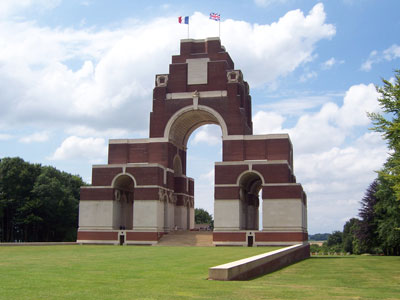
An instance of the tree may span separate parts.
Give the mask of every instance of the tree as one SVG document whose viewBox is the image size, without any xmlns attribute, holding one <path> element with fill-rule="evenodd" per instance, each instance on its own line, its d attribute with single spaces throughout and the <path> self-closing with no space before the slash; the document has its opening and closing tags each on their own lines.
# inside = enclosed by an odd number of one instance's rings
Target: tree
<svg viewBox="0 0 400 300">
<path fill-rule="evenodd" d="M 326 241 L 330 235 L 329 233 L 316 233 L 318 234 L 309 235 L 309 240 L 318 241 Z"/>
<path fill-rule="evenodd" d="M 340 252 L 343 250 L 343 246 L 342 244 L 343 240 L 343 236 L 342 232 L 338 231 L 334 231 L 328 238 L 326 242 L 324 242 L 322 246 L 322 250 L 328 252 Z"/>
<path fill-rule="evenodd" d="M 32 189 L 36 179 L 40 172 L 40 165 L 27 163 L 20 158 L 4 158 L 0 160 L 0 206 L 2 211 L 1 216 L 1 234 L 2 232 L 1 241 L 6 242 L 11 242 L 22 239 L 22 233 L 23 229 L 19 225 L 19 210 L 30 197 L 30 193 Z"/>
<path fill-rule="evenodd" d="M 40 222 L 36 222 L 37 228 L 41 229 L 33 234 L 40 240 L 45 241 L 70 241 L 76 239 L 76 231 L 78 220 L 78 211 L 79 197 L 77 197 L 79 190 L 79 186 L 83 184 L 82 180 L 65 172 L 61 172 L 52 167 L 43 167 L 41 173 L 38 177 L 32 190 L 32 201 L 35 205 L 39 203 L 40 209 L 36 214 L 37 218 L 34 220 L 40 220 Z M 24 221 L 30 221 L 28 218 Z"/>
<path fill-rule="evenodd" d="M 337 245 L 341 245 L 343 240 L 343 236 L 342 232 L 338 231 L 334 231 L 328 238 L 326 244 L 330 247 Z"/>
<path fill-rule="evenodd" d="M 384 85 L 376 88 L 380 95 L 378 101 L 381 108 L 385 115 L 378 113 L 367 113 L 375 126 L 370 129 L 382 133 L 383 137 L 387 142 L 389 147 L 392 151 L 384 169 L 379 174 L 391 183 L 394 190 L 398 199 L 400 199 L 400 69 L 395 71 L 395 78 L 393 83 L 385 79 L 382 79 Z"/>
<path fill-rule="evenodd" d="M 343 237 L 343 249 L 345 252 L 354 253 L 356 252 L 354 248 L 358 243 L 356 233 L 358 231 L 360 224 L 360 220 L 356 218 L 351 218 L 350 220 L 345 223 L 343 230 L 342 239 Z"/>
<path fill-rule="evenodd" d="M 79 189 L 84 183 L 81 178 L 58 170 L 52 167 L 42 166 L 25 162 L 20 158 L 5 158 L 0 161 L 0 237 L 2 242 L 27 241 L 75 241 L 78 221 Z"/>
<path fill-rule="evenodd" d="M 201 208 L 195 208 L 195 223 L 198 224 L 211 224 L 211 223 L 213 220 L 212 216 L 205 210 Z"/>
<path fill-rule="evenodd" d="M 400 203 L 394 191 L 394 184 L 390 179 L 391 177 L 382 175 L 384 171 L 380 173 L 378 178 L 379 182 L 379 187 L 377 193 L 376 191 L 377 202 L 374 208 L 375 214 L 375 219 L 377 230 L 376 230 L 378 241 L 380 247 L 386 255 L 400 255 L 400 231 L 396 229 L 400 226 Z"/>
<path fill-rule="evenodd" d="M 377 202 L 374 207 L 375 217 L 379 242 L 385 253 L 388 254 L 400 255 L 400 231 L 395 228 L 400 228 L 400 70 L 395 70 L 395 76 L 393 82 L 383 79 L 383 86 L 376 88 L 380 95 L 378 99 L 379 104 L 384 114 L 372 113 L 368 114 L 374 125 L 372 130 L 382 133 L 383 137 L 387 142 L 388 146 L 391 151 L 390 155 L 382 170 L 378 174 L 378 187 L 376 192 Z"/>
<path fill-rule="evenodd" d="M 380 252 L 376 249 L 378 248 L 377 232 L 377 221 L 375 209 L 375 204 L 376 206 L 378 200 L 376 196 L 379 186 L 377 178 L 371 183 L 366 192 L 360 203 L 361 207 L 359 210 L 359 215 L 361 219 L 359 223 L 359 226 L 355 233 L 358 241 L 357 242 L 356 253 L 373 253 Z"/>
</svg>

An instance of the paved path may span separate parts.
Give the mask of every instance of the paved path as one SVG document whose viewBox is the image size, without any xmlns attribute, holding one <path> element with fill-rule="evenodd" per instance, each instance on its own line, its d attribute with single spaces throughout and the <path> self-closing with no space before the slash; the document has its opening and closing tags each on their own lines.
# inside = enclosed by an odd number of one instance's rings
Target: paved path
<svg viewBox="0 0 400 300">
<path fill-rule="evenodd" d="M 212 239 L 212 231 L 171 231 L 171 232 L 163 236 L 157 245 L 158 246 L 213 246 Z"/>
</svg>

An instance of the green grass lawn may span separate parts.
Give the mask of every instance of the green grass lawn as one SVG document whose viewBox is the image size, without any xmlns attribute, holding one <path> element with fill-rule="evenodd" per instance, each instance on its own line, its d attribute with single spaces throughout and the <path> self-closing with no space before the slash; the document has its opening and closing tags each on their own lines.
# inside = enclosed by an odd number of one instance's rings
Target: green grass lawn
<svg viewBox="0 0 400 300">
<path fill-rule="evenodd" d="M 249 281 L 224 282 L 207 280 L 209 267 L 272 250 L 276 248 L 208 247 L 194 247 L 74 246 L 24 246 L 20 247 L 0 247 L 0 299 L 400 299 L 400 257 L 351 256 L 339 257 L 314 257 L 265 276 Z"/>
</svg>

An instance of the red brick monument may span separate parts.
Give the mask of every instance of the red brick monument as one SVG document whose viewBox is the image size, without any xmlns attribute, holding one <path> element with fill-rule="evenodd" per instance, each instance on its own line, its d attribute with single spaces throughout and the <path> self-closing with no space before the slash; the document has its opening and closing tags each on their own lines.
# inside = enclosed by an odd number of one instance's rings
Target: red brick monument
<svg viewBox="0 0 400 300">
<path fill-rule="evenodd" d="M 169 74 L 156 75 L 153 93 L 153 109 L 150 115 L 150 133 L 148 139 L 121 139 L 109 141 L 108 165 L 93 165 L 91 186 L 81 188 L 79 216 L 78 243 L 141 244 L 156 244 L 164 234 L 176 229 L 194 229 L 194 180 L 186 176 L 187 142 L 192 132 L 204 124 L 218 124 L 222 129 L 223 155 L 222 162 L 215 162 L 215 177 L 214 224 L 213 241 L 215 245 L 291 245 L 307 242 L 307 200 L 301 185 L 297 183 L 293 171 L 293 154 L 291 142 L 287 134 L 253 135 L 252 124 L 251 99 L 249 87 L 240 70 L 235 70 L 233 62 L 218 38 L 210 38 L 203 40 L 181 40 L 180 55 L 173 56 L 169 69 Z M 258 229 L 260 200 L 262 203 L 262 231 Z"/>
</svg>

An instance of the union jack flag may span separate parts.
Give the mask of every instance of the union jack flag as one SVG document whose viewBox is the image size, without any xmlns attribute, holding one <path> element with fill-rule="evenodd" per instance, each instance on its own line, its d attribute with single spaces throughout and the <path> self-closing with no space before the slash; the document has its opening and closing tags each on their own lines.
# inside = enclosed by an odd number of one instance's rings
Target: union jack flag
<svg viewBox="0 0 400 300">
<path fill-rule="evenodd" d="M 220 14 L 216 13 L 212 13 L 214 12 L 210 13 L 210 17 L 209 18 L 216 21 L 220 21 Z"/>
</svg>

